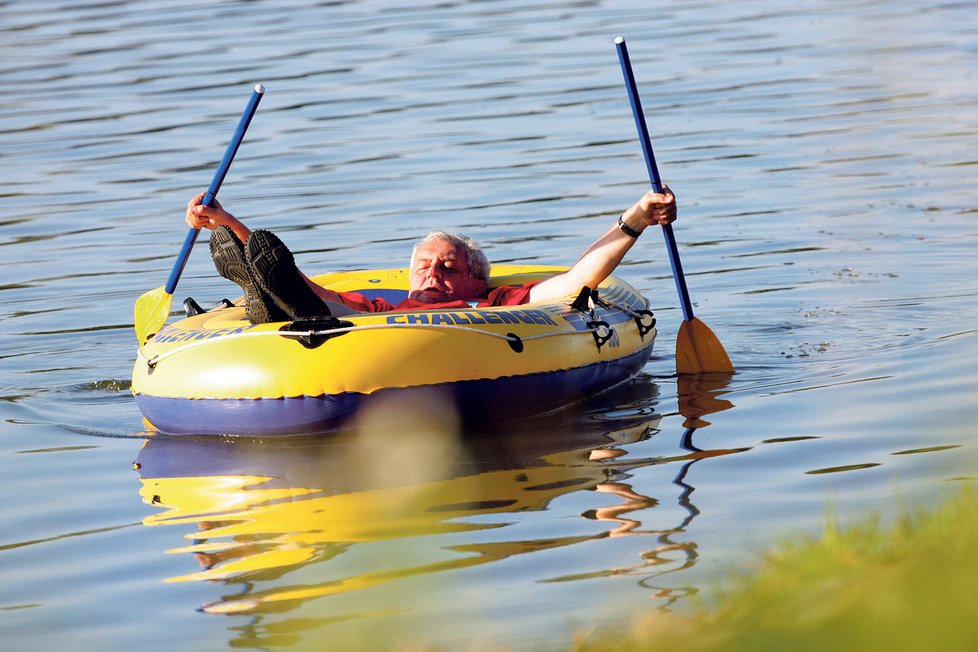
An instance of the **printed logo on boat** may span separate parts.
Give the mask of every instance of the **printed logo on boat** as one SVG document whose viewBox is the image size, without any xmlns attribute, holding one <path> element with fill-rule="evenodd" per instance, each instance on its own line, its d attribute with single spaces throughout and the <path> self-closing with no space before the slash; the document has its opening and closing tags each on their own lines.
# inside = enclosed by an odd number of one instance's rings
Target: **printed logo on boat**
<svg viewBox="0 0 978 652">
<path fill-rule="evenodd" d="M 152 342 L 171 343 L 180 343 L 194 341 L 198 341 L 238 334 L 251 327 L 222 328 L 214 329 L 183 329 L 170 325 L 165 328 L 152 338 Z"/>
<path fill-rule="evenodd" d="M 538 309 L 528 309 L 524 310 L 483 310 L 440 312 L 414 312 L 389 315 L 386 320 L 388 324 L 417 325 L 468 325 L 491 324 L 532 324 L 557 326 L 557 324 L 546 311 Z"/>
</svg>

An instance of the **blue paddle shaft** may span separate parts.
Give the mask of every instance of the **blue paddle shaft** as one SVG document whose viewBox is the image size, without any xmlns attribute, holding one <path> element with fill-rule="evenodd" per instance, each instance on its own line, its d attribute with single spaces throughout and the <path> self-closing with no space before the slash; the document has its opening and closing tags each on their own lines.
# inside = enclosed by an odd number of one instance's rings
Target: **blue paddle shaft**
<svg viewBox="0 0 978 652">
<path fill-rule="evenodd" d="M 615 42 L 636 126 L 641 143 L 649 177 L 653 188 L 658 193 L 662 193 L 663 189 L 640 99 L 625 41 L 622 37 L 617 37 Z M 692 306 L 685 280 L 677 245 L 671 223 L 662 227 L 677 290 L 680 298 L 684 320 L 689 321 L 694 318 Z"/>
<path fill-rule="evenodd" d="M 211 206 L 221 186 L 260 102 L 265 90 L 260 83 L 255 88 L 237 126 L 236 130 L 226 150 L 223 158 L 202 200 L 202 205 Z M 200 230 L 191 228 L 188 232 L 165 287 L 166 294 L 172 295 L 185 267 Z"/>
</svg>

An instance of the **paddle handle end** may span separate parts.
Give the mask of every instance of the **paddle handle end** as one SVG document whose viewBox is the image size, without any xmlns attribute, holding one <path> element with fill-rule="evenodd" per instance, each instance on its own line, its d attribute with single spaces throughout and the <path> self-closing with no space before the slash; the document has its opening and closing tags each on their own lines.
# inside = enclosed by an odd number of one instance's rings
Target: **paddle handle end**
<svg viewBox="0 0 978 652">
<path fill-rule="evenodd" d="M 259 94 L 264 94 L 265 90 L 265 86 L 263 84 L 259 83 L 254 86 L 254 91 Z"/>
</svg>

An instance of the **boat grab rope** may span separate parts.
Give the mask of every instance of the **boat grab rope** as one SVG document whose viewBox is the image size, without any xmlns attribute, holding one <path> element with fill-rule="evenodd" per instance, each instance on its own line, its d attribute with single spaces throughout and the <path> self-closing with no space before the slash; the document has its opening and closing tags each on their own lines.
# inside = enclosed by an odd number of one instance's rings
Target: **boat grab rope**
<svg viewBox="0 0 978 652">
<path fill-rule="evenodd" d="M 223 335 L 223 339 L 272 336 L 293 339 L 306 338 L 310 341 L 317 337 L 330 337 L 353 331 L 389 329 L 401 329 L 446 330 L 461 331 L 490 337 L 506 341 L 516 353 L 522 352 L 524 342 L 558 336 L 577 335 L 589 335 L 599 342 L 599 346 L 614 336 L 614 330 L 607 322 L 601 321 L 588 322 L 587 328 L 582 330 L 564 330 L 525 336 L 519 336 L 513 333 L 503 334 L 456 325 L 432 324 L 379 324 L 353 325 L 330 329 L 245 331 Z M 207 338 L 188 343 L 150 358 L 145 355 L 141 346 L 137 353 L 137 359 L 144 361 L 152 369 L 160 362 L 175 355 L 208 343 Z"/>
</svg>

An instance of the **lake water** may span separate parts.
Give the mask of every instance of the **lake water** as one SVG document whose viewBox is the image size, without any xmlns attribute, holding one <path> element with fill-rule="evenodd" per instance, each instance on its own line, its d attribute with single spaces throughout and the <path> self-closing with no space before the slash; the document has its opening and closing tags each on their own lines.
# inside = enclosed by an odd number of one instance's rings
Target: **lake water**
<svg viewBox="0 0 978 652">
<path fill-rule="evenodd" d="M 746 568 L 784 535 L 819 531 L 831 513 L 844 521 L 931 505 L 978 477 L 978 255 L 978 25 L 971 2 L 536 2 L 14 2 L 0 4 L 0 338 L 0 569 L 0 625 L 5 649 L 386 648 L 398 640 L 453 649 L 500 643 L 519 649 L 562 649 L 576 636 L 627 614 L 688 608 L 727 573 Z M 656 352 L 641 378 L 579 409 L 464 437 L 416 418 L 409 405 L 391 405 L 335 438 L 277 442 L 148 440 L 128 387 L 136 349 L 131 305 L 139 294 L 163 284 L 185 234 L 183 206 L 208 184 L 254 82 L 269 89 L 219 197 L 248 224 L 278 231 L 308 271 L 402 265 L 413 238 L 434 226 L 461 230 L 481 240 L 493 261 L 568 264 L 648 186 L 612 40 L 626 36 L 662 172 L 681 202 L 676 231 L 697 315 L 719 335 L 738 371 L 728 382 L 677 382 L 672 351 L 681 317 L 661 237 L 645 234 L 618 273 L 650 297 L 660 325 Z M 204 242 L 195 249 L 175 295 L 213 303 L 236 289 L 214 274 Z"/>
</svg>

